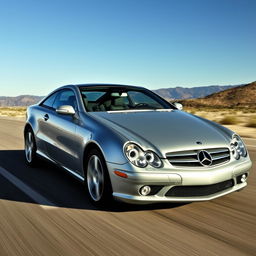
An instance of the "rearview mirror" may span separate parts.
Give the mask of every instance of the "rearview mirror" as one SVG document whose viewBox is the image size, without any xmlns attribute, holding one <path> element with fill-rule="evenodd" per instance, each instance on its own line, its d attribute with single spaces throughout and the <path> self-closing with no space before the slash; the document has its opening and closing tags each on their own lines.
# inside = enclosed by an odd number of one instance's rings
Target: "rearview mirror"
<svg viewBox="0 0 256 256">
<path fill-rule="evenodd" d="M 113 97 L 126 97 L 129 95 L 125 92 L 112 92 L 111 95 Z"/>
<path fill-rule="evenodd" d="M 75 110 L 74 110 L 73 106 L 69 105 L 61 105 L 63 106 L 59 106 L 56 110 L 56 111 L 58 114 L 69 115 L 73 115 L 75 114 Z"/>
<path fill-rule="evenodd" d="M 173 104 L 178 110 L 182 110 L 183 109 L 183 105 L 181 103 L 175 102 Z"/>
</svg>

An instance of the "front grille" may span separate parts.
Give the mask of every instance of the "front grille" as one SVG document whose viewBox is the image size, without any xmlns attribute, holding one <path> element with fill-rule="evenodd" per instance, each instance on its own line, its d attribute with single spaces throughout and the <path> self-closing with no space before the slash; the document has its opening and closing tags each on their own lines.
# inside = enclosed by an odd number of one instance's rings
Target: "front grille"
<svg viewBox="0 0 256 256">
<path fill-rule="evenodd" d="M 180 197 L 186 197 L 201 196 L 205 196 L 214 194 L 221 191 L 225 190 L 234 186 L 234 182 L 232 179 L 226 181 L 215 184 L 210 185 L 194 186 L 176 186 L 172 188 L 167 192 L 165 196 Z"/>
<path fill-rule="evenodd" d="M 188 151 L 183 151 L 167 153 L 166 156 L 169 161 L 173 166 L 182 167 L 203 167 L 198 158 L 198 153 L 202 150 L 190 150 Z M 228 148 L 213 148 L 211 149 L 203 149 L 203 150 L 208 152 L 211 156 L 212 158 L 212 162 L 211 166 L 215 166 L 216 165 L 225 163 L 229 161 L 230 159 L 230 152 Z"/>
</svg>

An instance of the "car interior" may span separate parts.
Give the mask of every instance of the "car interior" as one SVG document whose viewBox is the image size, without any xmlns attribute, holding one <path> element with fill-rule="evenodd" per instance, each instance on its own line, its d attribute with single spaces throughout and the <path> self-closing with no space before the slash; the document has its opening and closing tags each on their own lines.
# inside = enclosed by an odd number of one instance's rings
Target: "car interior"
<svg viewBox="0 0 256 256">
<path fill-rule="evenodd" d="M 96 91 L 90 91 L 89 93 L 83 90 L 82 95 L 83 100 L 86 110 L 90 112 L 105 111 L 130 110 L 128 109 L 152 109 L 163 108 L 163 106 L 157 102 L 157 101 L 143 93 L 135 91 L 100 91 L 102 92 Z"/>
</svg>

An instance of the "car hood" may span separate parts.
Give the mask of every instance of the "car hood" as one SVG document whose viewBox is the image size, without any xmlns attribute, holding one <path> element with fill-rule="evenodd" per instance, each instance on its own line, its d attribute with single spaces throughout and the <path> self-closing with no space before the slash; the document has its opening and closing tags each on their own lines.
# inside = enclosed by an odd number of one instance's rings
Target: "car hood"
<svg viewBox="0 0 256 256">
<path fill-rule="evenodd" d="M 90 114 L 106 125 L 118 132 L 129 140 L 140 144 L 144 150 L 151 149 L 157 152 L 160 156 L 165 157 L 165 153 L 186 150 L 202 149 L 209 148 L 228 147 L 230 142 L 230 134 L 225 130 L 221 129 L 221 127 L 213 122 L 198 117 L 179 110 L 157 111 L 151 110 L 153 111 L 144 111 L 132 112 L 128 111 L 102 112 L 91 112 Z"/>
</svg>

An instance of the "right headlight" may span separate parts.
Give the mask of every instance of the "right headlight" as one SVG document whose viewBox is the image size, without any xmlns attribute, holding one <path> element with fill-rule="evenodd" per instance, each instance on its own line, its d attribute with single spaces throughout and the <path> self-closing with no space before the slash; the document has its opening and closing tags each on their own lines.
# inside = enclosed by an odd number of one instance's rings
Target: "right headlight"
<svg viewBox="0 0 256 256">
<path fill-rule="evenodd" d="M 136 166 L 141 168 L 145 168 L 148 164 L 152 166 L 152 167 L 159 168 L 162 166 L 162 162 L 160 158 L 152 151 L 144 151 L 137 145 L 133 143 L 127 143 L 124 148 L 124 152 L 129 161 Z"/>
<path fill-rule="evenodd" d="M 247 155 L 247 151 L 245 146 L 243 142 L 239 136 L 235 134 L 232 139 L 230 144 L 231 150 L 231 151 L 233 155 L 236 160 L 239 160 L 241 156 L 244 157 L 248 156 Z"/>
</svg>

